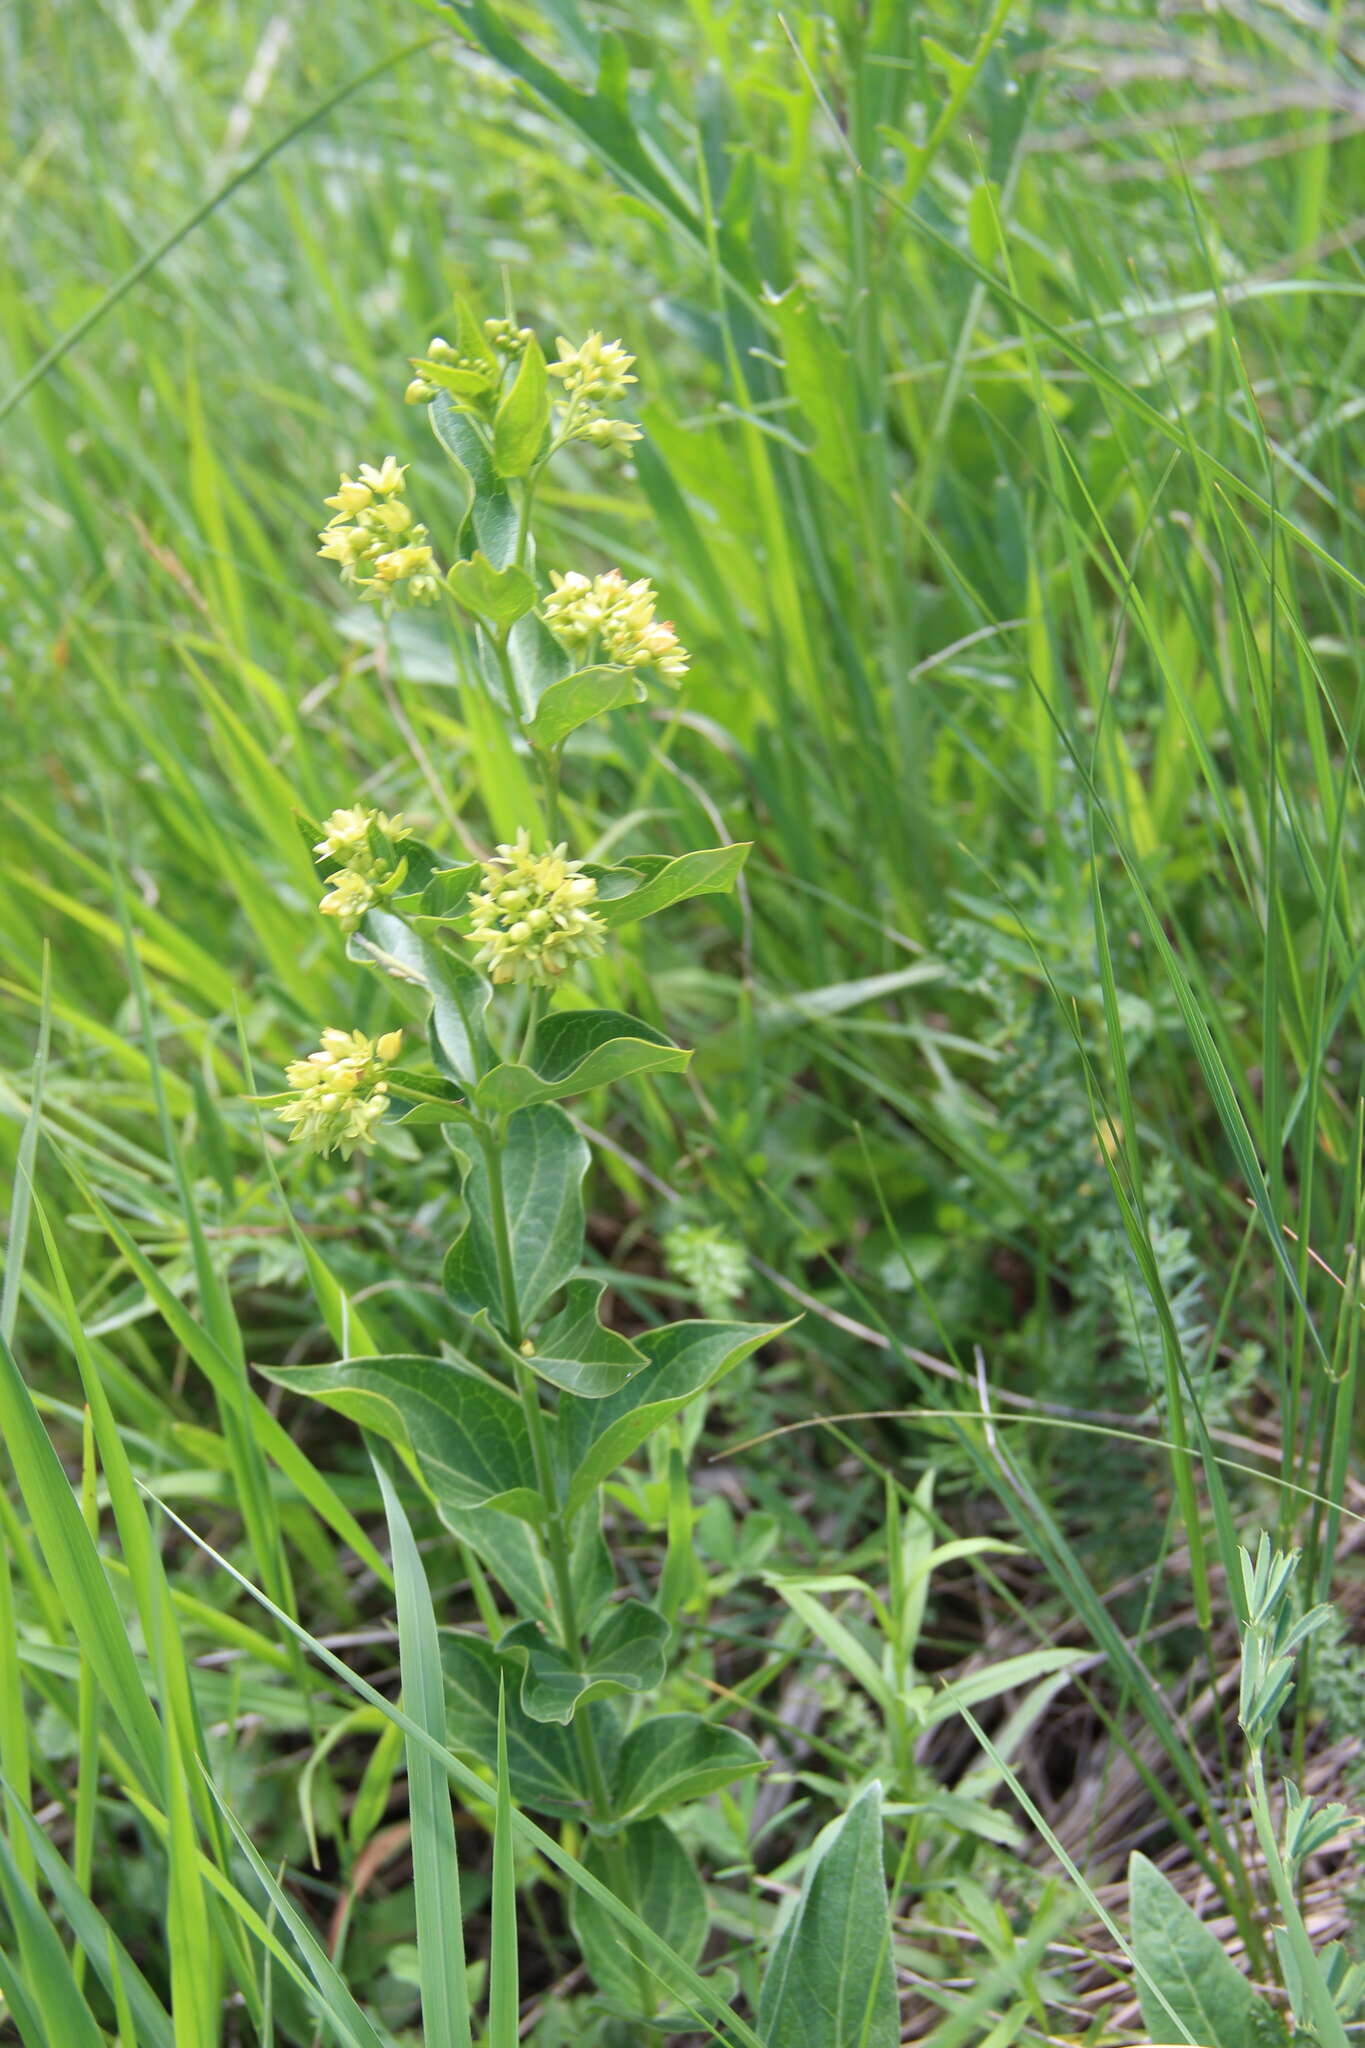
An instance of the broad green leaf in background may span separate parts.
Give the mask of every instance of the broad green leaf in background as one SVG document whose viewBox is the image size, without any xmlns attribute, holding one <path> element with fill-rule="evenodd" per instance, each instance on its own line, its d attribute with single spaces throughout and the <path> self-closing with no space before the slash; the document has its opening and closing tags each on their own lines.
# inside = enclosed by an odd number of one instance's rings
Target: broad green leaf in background
<svg viewBox="0 0 1365 2048">
<path fill-rule="evenodd" d="M 1156 1867 L 1139 1852 L 1130 1857 L 1129 1874 L 1133 1950 L 1139 1966 L 1138 1989 L 1145 2024 L 1154 2040 L 1169 2038 L 1174 2014 L 1200 2048 L 1284 2048 L 1286 2036 L 1272 2007 L 1259 1995 L 1226 1954 L 1221 1943 Z M 1155 1997 L 1145 1978 L 1158 1987 L 1165 2005 Z"/>
<path fill-rule="evenodd" d="M 580 1400 L 566 1395 L 559 1408 L 558 1439 L 561 1460 L 569 1479 L 568 1505 L 571 1512 L 586 1503 L 602 1480 L 609 1476 L 654 1430 L 764 1343 L 791 1325 L 774 1326 L 688 1321 L 657 1328 L 636 1340 L 648 1363 L 619 1393 L 600 1400 Z"/>
<path fill-rule="evenodd" d="M 561 1109 L 544 1103 L 515 1113 L 507 1123 L 501 1166 L 517 1304 L 525 1321 L 572 1275 L 581 1255 L 584 1223 L 581 1183 L 589 1162 L 588 1148 Z M 502 1322 L 505 1310 L 489 1193 L 487 1159 L 482 1154 L 472 1161 L 464 1189 L 468 1213 L 465 1230 L 448 1251 L 442 1271 L 446 1292 L 462 1311 L 472 1317 L 485 1310 Z"/>
<path fill-rule="evenodd" d="M 413 1455 L 438 1507 L 462 1510 L 493 1506 L 535 1520 L 543 1512 L 523 1411 L 513 1394 L 453 1362 L 421 1356 L 398 1356 L 265 1371 L 263 1376 L 292 1392 L 315 1399 Z"/>
<path fill-rule="evenodd" d="M 884 1872 L 880 1785 L 873 1781 L 817 1839 L 807 1859 L 800 1896 L 776 1938 L 763 1981 L 757 2027 L 766 2048 L 852 2048 L 897 2048 L 900 2029 L 891 1952 L 891 1927 Z"/>
<path fill-rule="evenodd" d="M 675 1806 L 697 1800 L 739 1778 L 766 1768 L 764 1759 L 754 1743 L 738 1731 L 713 1724 L 693 1713 L 654 1714 L 630 1731 L 623 1744 L 612 1789 L 613 1810 L 625 1820 L 644 1820 Z"/>
<path fill-rule="evenodd" d="M 630 1900 L 634 1909 L 689 1966 L 696 1962 L 707 1934 L 708 1916 L 704 1888 L 685 1849 L 664 1821 L 652 1818 L 627 1826 L 620 1838 L 620 1862 L 614 1866 L 604 1846 L 593 1844 L 584 1860 L 586 1868 Z M 577 1893 L 571 1909 L 574 1932 L 594 1980 L 603 1991 L 628 2010 L 639 2011 L 642 1984 L 655 2001 L 674 1987 L 665 1965 L 663 1974 L 637 1961 L 620 1928 L 591 1897 Z"/>
<path fill-rule="evenodd" d="M 480 1108 L 496 1113 L 512 1111 L 539 1102 L 566 1098 L 600 1085 L 645 1072 L 682 1071 L 692 1056 L 652 1027 L 619 1011 L 593 1010 L 553 1013 L 541 1026 L 534 1046 L 534 1065 L 509 1064 L 496 1067 L 475 1087 L 474 1099 Z"/>
<path fill-rule="evenodd" d="M 544 441 L 550 418 L 550 390 L 545 360 L 538 340 L 531 336 L 524 347 L 515 379 L 500 401 L 494 420 L 493 461 L 499 477 L 522 477 L 532 466 Z"/>
<path fill-rule="evenodd" d="M 565 675 L 548 685 L 539 698 L 534 716 L 527 724 L 527 734 L 536 745 L 552 750 L 560 747 L 570 734 L 595 717 L 627 704 L 644 701 L 647 693 L 644 685 L 632 671 L 618 667 L 593 667 Z"/>
<path fill-rule="evenodd" d="M 732 887 L 751 849 L 747 842 L 697 851 L 674 858 L 662 856 L 634 856 L 625 866 L 642 877 L 641 886 L 618 898 L 600 898 L 598 907 L 607 923 L 614 927 L 632 922 L 700 894 L 723 892 Z"/>
<path fill-rule="evenodd" d="M 650 1692 L 662 1683 L 666 1670 L 666 1647 L 671 1631 L 663 1617 L 639 1601 L 629 1599 L 614 1607 L 591 1641 L 583 1667 L 578 1669 L 561 1646 L 550 1639 L 535 1620 L 518 1623 L 499 1640 L 498 1654 L 507 1664 L 521 1666 L 520 1704 L 529 1717 L 538 1722 L 570 1723 L 579 1705 L 615 1692 Z"/>
</svg>

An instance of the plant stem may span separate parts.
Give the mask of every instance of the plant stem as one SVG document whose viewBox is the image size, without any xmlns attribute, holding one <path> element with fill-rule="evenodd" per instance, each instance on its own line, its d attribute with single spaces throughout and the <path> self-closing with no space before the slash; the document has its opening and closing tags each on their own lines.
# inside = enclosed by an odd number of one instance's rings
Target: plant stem
<svg viewBox="0 0 1365 2048">
<path fill-rule="evenodd" d="M 528 992 L 527 1020 L 518 1062 L 529 1067 L 532 1063 L 536 1044 L 536 1039 L 544 1001 L 543 991 L 533 986 Z"/>
</svg>

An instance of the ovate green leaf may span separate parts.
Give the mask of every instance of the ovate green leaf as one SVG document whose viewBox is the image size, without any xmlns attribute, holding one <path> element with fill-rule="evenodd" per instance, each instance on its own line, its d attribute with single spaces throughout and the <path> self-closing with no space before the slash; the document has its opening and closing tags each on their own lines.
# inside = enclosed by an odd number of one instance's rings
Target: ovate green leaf
<svg viewBox="0 0 1365 2048">
<path fill-rule="evenodd" d="M 550 396 L 546 366 L 539 342 L 533 337 L 526 342 L 515 379 L 498 406 L 494 422 L 493 460 L 495 469 L 500 477 L 520 477 L 532 466 L 544 440 L 550 417 Z"/>
<path fill-rule="evenodd" d="M 696 1799 L 765 1767 L 763 1757 L 752 1741 L 738 1731 L 712 1724 L 696 1714 L 678 1713 L 650 1717 L 632 1730 L 623 1743 L 612 1792 L 614 1811 L 624 1819 L 642 1820 Z"/>
<path fill-rule="evenodd" d="M 671 1632 L 665 1618 L 639 1601 L 627 1600 L 612 1609 L 594 1636 L 581 1669 L 569 1657 L 566 1650 L 533 1621 L 518 1623 L 501 1638 L 498 1647 L 500 1657 L 521 1667 L 520 1705 L 534 1721 L 568 1724 L 581 1704 L 615 1692 L 648 1692 L 662 1683 L 666 1669 L 665 1647 Z"/>
<path fill-rule="evenodd" d="M 1138 1990 L 1145 2025 L 1154 2040 L 1172 2038 L 1175 2019 L 1202 2048 L 1276 2048 L 1285 2038 L 1273 2011 L 1231 1961 L 1216 1938 L 1163 1875 L 1144 1855 L 1133 1853 L 1129 1867 L 1133 1949 L 1139 1967 Z"/>
<path fill-rule="evenodd" d="M 526 730 L 534 743 L 548 749 L 558 748 L 573 731 L 596 716 L 624 705 L 644 700 L 648 692 L 633 671 L 617 667 L 594 667 L 569 674 L 548 685 L 541 695 L 535 713 Z"/>
<path fill-rule="evenodd" d="M 683 1070 L 691 1058 L 690 1052 L 676 1046 L 652 1027 L 619 1011 L 563 1011 L 548 1018 L 539 1030 L 532 1066 L 510 1064 L 496 1067 L 478 1084 L 474 1098 L 482 1109 L 504 1113 L 541 1101 L 561 1099 L 636 1073 Z"/>
<path fill-rule="evenodd" d="M 800 1897 L 776 1940 L 762 1986 L 757 2027 L 766 2048 L 840 2048 L 897 2048 L 900 2030 L 891 1954 L 891 1929 L 884 1873 L 880 1786 L 874 1781 L 817 1839 L 808 1856 Z"/>
<path fill-rule="evenodd" d="M 584 1223 L 581 1185 L 589 1160 L 587 1146 L 562 1111 L 547 1103 L 520 1111 L 509 1119 L 501 1158 L 503 1186 L 517 1299 L 523 1321 L 531 1319 L 544 1301 L 568 1280 L 581 1257 Z M 466 1228 L 446 1256 L 443 1273 L 446 1291 L 460 1309 L 472 1316 L 487 1310 L 498 1323 L 504 1320 L 503 1292 L 498 1263 L 486 1161 L 480 1154 L 471 1165 L 464 1189 L 468 1213 Z"/>
<path fill-rule="evenodd" d="M 600 901 L 599 907 L 608 925 L 617 926 L 638 920 L 698 894 L 722 892 L 732 887 L 750 850 L 749 842 L 718 848 L 700 850 L 672 859 L 661 856 L 641 856 L 630 860 L 626 865 L 641 876 L 640 886 L 624 896 Z"/>
<path fill-rule="evenodd" d="M 447 575 L 447 586 L 463 607 L 498 626 L 510 625 L 530 611 L 536 600 L 535 584 L 527 573 L 513 564 L 495 570 L 482 552 L 476 551 L 471 558 L 454 563 Z"/>
<path fill-rule="evenodd" d="M 412 931 L 402 919 L 380 909 L 367 912 L 362 928 L 351 936 L 347 947 L 350 957 L 376 966 L 398 982 L 424 991 L 430 999 L 430 1025 L 433 1055 L 444 1074 L 464 1088 L 470 1087 L 490 1057 L 483 1017 L 491 997 L 491 986 L 459 955 Z"/>
<path fill-rule="evenodd" d="M 767 1326 L 716 1322 L 688 1321 L 662 1327 L 636 1340 L 648 1363 L 619 1393 L 600 1400 L 580 1400 L 566 1394 L 559 1407 L 558 1436 L 561 1459 L 569 1480 L 568 1504 L 572 1511 L 587 1501 L 600 1484 L 659 1426 L 765 1342 L 791 1325 Z"/>
<path fill-rule="evenodd" d="M 593 1845 L 584 1861 L 591 1873 L 614 1887 L 624 1883 L 632 1907 L 689 1967 L 696 1961 L 707 1934 L 708 1916 L 705 1895 L 693 1863 L 677 1838 L 663 1821 L 653 1818 L 629 1826 L 620 1839 L 623 1871 L 611 1865 L 601 1845 Z M 618 1923 L 587 1894 L 578 1893 L 571 1908 L 574 1931 L 588 1968 L 599 1988 L 621 2006 L 638 2012 L 644 1986 L 651 2006 L 657 2005 L 661 1991 L 687 1991 L 652 1960 L 648 1969 L 637 1963 Z"/>
<path fill-rule="evenodd" d="M 542 1378 L 568 1392 L 586 1399 L 599 1399 L 618 1391 L 646 1365 L 646 1357 L 633 1342 L 601 1325 L 598 1311 L 606 1284 L 586 1279 L 570 1281 L 563 1308 L 534 1337 L 534 1352 L 526 1361 Z"/>
<path fill-rule="evenodd" d="M 543 1512 L 521 1403 L 500 1387 L 449 1361 L 417 1356 L 389 1356 L 326 1365 L 270 1370 L 264 1376 L 293 1392 L 309 1396 L 411 1453 L 439 1508 L 462 1510 L 493 1506 L 534 1520 Z"/>
</svg>

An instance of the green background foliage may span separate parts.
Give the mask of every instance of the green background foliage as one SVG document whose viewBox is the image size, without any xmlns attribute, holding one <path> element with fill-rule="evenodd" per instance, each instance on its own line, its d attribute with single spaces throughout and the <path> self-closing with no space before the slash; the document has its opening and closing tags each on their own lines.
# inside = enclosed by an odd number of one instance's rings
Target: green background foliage
<svg viewBox="0 0 1365 2048">
<path fill-rule="evenodd" d="M 1361 1136 L 1360 435 L 1358 37 L 1348 20 L 1251 5 L 1156 17 L 1146 6 L 581 4 L 199 8 L 25 2 L 4 19 L 3 529 L 0 1156 L 10 1193 L 0 1404 L 8 1461 L 0 1581 L 0 2037 L 28 2042 L 398 2042 L 509 2038 L 509 1997 L 537 2046 L 631 2039 L 640 1978 L 692 2039 L 785 2040 L 764 1963 L 826 1910 L 810 1866 L 871 1886 L 867 1785 L 880 1781 L 904 2039 L 1131 2042 L 1144 2024 L 1122 1982 L 1097 2005 L 1057 1943 L 1111 1940 L 1100 1909 L 1139 1824 L 1234 1930 L 1232 1968 L 1309 2024 L 1267 1876 L 1235 1825 L 1242 1755 L 1197 1703 L 1236 1659 L 1237 1540 L 1259 1525 L 1302 1547 L 1305 1596 L 1351 1602 Z M 479 1019 L 442 1000 L 429 1047 L 447 1081 L 355 1169 L 282 1155 L 253 1105 L 326 1023 L 406 1033 L 404 1066 L 422 1069 L 425 996 L 375 976 L 316 912 L 317 876 L 297 823 L 356 800 L 404 813 L 452 865 L 544 819 L 529 761 L 469 676 L 474 622 L 353 606 L 313 549 L 336 471 L 395 451 L 433 536 L 455 534 L 483 485 L 457 413 L 403 407 L 407 366 L 463 295 L 553 338 L 600 328 L 636 353 L 642 440 L 626 462 L 585 450 L 538 489 L 535 568 L 611 565 L 653 578 L 693 660 L 676 701 L 579 675 L 538 695 L 536 733 L 567 742 L 564 824 L 577 852 L 648 877 L 612 904 L 611 947 L 539 1053 L 535 1129 L 591 1133 L 587 1240 L 546 1356 L 577 1506 L 606 1481 L 612 1551 L 678 1631 L 664 1712 L 622 1735 L 618 1695 L 589 1702 L 630 1827 L 639 1921 L 621 1923 L 604 1857 L 582 1832 L 578 1749 L 491 1650 L 500 1584 L 549 1611 L 523 1527 L 478 1489 L 529 1490 L 525 1445 L 490 1424 L 478 1471 L 441 1455 L 456 1382 L 433 1413 L 402 1368 L 452 1339 L 439 1259 L 459 1232 L 469 1302 L 484 1300 L 477 1187 L 446 1141 Z M 659 1435 L 638 1436 L 645 1388 L 589 1399 L 574 1375 L 624 1373 L 639 1331 L 704 1309 L 659 1249 L 679 1220 L 718 1228 L 748 1256 L 730 1335 L 651 1361 Z M 1287 1768 L 1361 1735 L 1350 1650 L 1314 1656 L 1275 1739 Z M 640 863 L 749 842 L 743 873 L 645 923 L 634 912 L 698 873 Z M 484 489 L 473 523 L 487 565 L 514 558 L 517 511 Z M 607 1092 L 600 1013 L 643 1019 L 629 1078 Z M 533 371 L 498 423 L 504 473 L 528 460 Z M 1194 1939 L 1150 1879 L 1134 1949 Z M 379 1401 L 397 1456 L 377 1471 L 346 1412 Z M 1130 1756 L 1141 1793 L 1110 1830 L 1104 1787 Z M 573 1566 L 584 1599 L 601 1592 L 601 1554 L 585 1536 Z M 668 1891 L 675 1844 L 704 1872 Z M 754 1362 L 750 1334 L 802 1317 Z M 848 2038 L 881 2048 L 876 2001 Z M 457 1867 L 465 1960 L 448 1943 Z"/>
</svg>

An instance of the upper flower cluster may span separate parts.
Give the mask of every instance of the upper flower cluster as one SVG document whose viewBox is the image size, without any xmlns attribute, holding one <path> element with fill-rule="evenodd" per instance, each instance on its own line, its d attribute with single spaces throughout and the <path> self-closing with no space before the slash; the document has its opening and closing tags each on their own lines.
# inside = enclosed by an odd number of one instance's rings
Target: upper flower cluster
<svg viewBox="0 0 1365 2048">
<path fill-rule="evenodd" d="M 390 817 L 382 811 L 356 806 L 334 810 L 324 825 L 323 836 L 313 848 L 317 857 L 339 863 L 341 871 L 329 877 L 328 889 L 319 906 L 323 914 L 337 919 L 343 933 L 356 930 L 367 909 L 397 889 L 406 873 L 407 861 L 397 850 L 409 834 L 401 816 Z"/>
<path fill-rule="evenodd" d="M 557 407 L 556 438 L 561 442 L 581 438 L 600 446 L 623 448 L 642 438 L 641 429 L 630 421 L 608 418 L 601 408 L 625 397 L 627 387 L 638 381 L 630 372 L 636 358 L 625 350 L 619 340 L 606 343 L 599 331 L 594 331 L 575 347 L 564 336 L 557 337 L 558 361 L 548 365 L 548 374 L 563 380 L 564 399 Z"/>
<path fill-rule="evenodd" d="M 468 941 L 480 948 L 475 963 L 487 970 L 494 984 L 519 982 L 541 987 L 552 986 L 573 961 L 602 952 L 606 926 L 598 913 L 588 908 L 598 893 L 594 878 L 581 872 L 581 863 L 567 859 L 564 843 L 539 856 L 531 854 L 527 833 L 522 829 L 513 845 L 499 845 L 496 857 L 483 865 L 481 890 L 470 892 L 471 926 Z"/>
<path fill-rule="evenodd" d="M 586 661 L 597 657 L 631 669 L 651 667 L 664 679 L 675 683 L 687 673 L 689 657 L 670 622 L 655 619 L 657 595 L 647 578 L 627 584 L 618 568 L 591 578 L 575 570 L 563 575 L 551 571 L 552 589 L 542 603 L 542 616 L 550 630 L 565 648 L 582 652 Z"/>
<path fill-rule="evenodd" d="M 385 599 L 422 604 L 435 602 L 441 592 L 426 528 L 415 521 L 404 497 L 406 467 L 390 455 L 378 467 L 361 463 L 357 479 L 343 473 L 336 493 L 325 501 L 334 514 L 319 535 L 321 556 L 339 563 L 343 582 L 356 588 L 362 599 L 376 602 Z"/>
<path fill-rule="evenodd" d="M 296 1099 L 277 1109 L 278 1118 L 290 1127 L 290 1143 L 300 1143 L 306 1151 L 325 1155 L 339 1148 L 344 1158 L 373 1146 L 375 1128 L 388 1106 L 388 1084 L 383 1069 L 397 1057 L 401 1043 L 401 1032 L 389 1032 L 374 1042 L 359 1032 L 328 1028 L 322 1032 L 319 1049 L 287 1066 L 286 1077 Z"/>
</svg>

